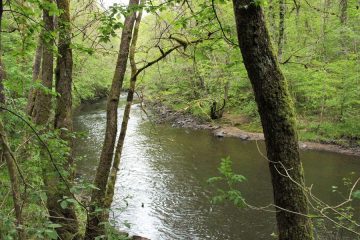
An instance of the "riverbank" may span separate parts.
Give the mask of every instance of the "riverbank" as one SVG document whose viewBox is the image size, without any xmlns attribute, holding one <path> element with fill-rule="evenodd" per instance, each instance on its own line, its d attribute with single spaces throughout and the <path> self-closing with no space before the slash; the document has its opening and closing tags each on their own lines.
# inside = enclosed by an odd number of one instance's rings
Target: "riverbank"
<svg viewBox="0 0 360 240">
<path fill-rule="evenodd" d="M 197 117 L 187 112 L 181 111 L 176 111 L 158 102 L 148 102 L 147 106 L 151 111 L 154 114 L 153 121 L 158 124 L 165 123 L 170 123 L 174 127 L 178 127 L 196 129 L 202 129 L 211 131 L 215 136 L 220 138 L 227 137 L 232 137 L 242 139 L 240 140 L 258 141 L 264 140 L 264 136 L 263 133 L 245 131 L 231 124 Z M 315 150 L 332 152 L 349 155 L 358 156 L 360 157 L 360 146 L 352 147 L 347 147 L 339 144 L 308 141 L 300 141 L 299 144 L 300 149 L 305 150 Z"/>
</svg>

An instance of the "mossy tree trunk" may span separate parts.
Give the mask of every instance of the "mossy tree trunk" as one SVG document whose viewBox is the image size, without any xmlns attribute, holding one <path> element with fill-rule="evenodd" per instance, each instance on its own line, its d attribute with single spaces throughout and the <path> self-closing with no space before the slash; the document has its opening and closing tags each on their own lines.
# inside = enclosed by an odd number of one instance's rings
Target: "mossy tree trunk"
<svg viewBox="0 0 360 240">
<path fill-rule="evenodd" d="M 29 100 L 28 105 L 30 115 L 34 123 L 42 125 L 47 123 L 50 117 L 51 111 L 51 102 L 52 96 L 50 92 L 52 88 L 53 84 L 53 68 L 54 56 L 53 52 L 54 40 L 52 37 L 45 37 L 51 35 L 45 33 L 54 31 L 54 20 L 53 16 L 50 16 L 48 10 L 43 9 L 43 13 L 44 29 L 40 37 L 42 38 L 41 43 L 40 42 L 37 50 L 34 63 L 33 76 L 33 80 L 40 79 L 43 89 L 35 89 L 33 97 L 29 96 Z"/>
<path fill-rule="evenodd" d="M 246 69 L 254 91 L 263 128 L 272 181 L 274 197 L 274 202 L 278 207 L 286 210 L 277 209 L 276 217 L 279 235 L 279 240 L 308 240 L 313 239 L 312 226 L 310 219 L 307 217 L 308 211 L 307 200 L 303 188 L 304 184 L 302 164 L 300 160 L 297 134 L 295 128 L 295 119 L 293 105 L 288 91 L 287 82 L 279 68 L 276 57 L 273 52 L 269 35 L 266 27 L 262 8 L 252 0 L 233 0 L 239 44 Z M 296 183 L 294 183 L 286 174 L 288 173 Z"/>
<path fill-rule="evenodd" d="M 67 142 L 70 149 L 70 153 L 56 163 L 60 170 L 64 169 L 71 173 L 71 169 L 73 161 L 71 151 L 72 146 L 71 133 L 73 129 L 72 118 L 72 70 L 73 66 L 71 44 L 70 11 L 69 0 L 56 0 L 57 6 L 61 13 L 58 19 L 58 29 L 59 33 L 57 62 L 56 71 L 56 84 L 55 88 L 57 93 L 54 123 L 54 128 L 60 130 L 60 137 Z M 63 226 L 55 229 L 61 239 L 78 239 L 78 224 L 74 208 L 70 206 L 65 209 L 61 207 L 61 202 L 65 196 L 71 196 L 70 191 L 65 184 L 56 169 L 49 162 L 49 168 L 53 170 L 44 173 L 45 177 L 44 179 L 47 192 L 47 205 L 49 212 L 51 221 Z M 70 182 L 72 179 L 69 177 L 66 179 Z M 43 66 L 46 61 L 44 57 Z"/>
<path fill-rule="evenodd" d="M 100 158 L 99 165 L 98 165 L 94 181 L 94 184 L 99 190 L 93 190 L 91 196 L 91 205 L 86 230 L 85 239 L 93 239 L 98 236 L 103 235 L 105 230 L 103 225 L 99 224 L 106 218 L 107 211 L 104 207 L 105 203 L 106 190 L 111 166 L 113 160 L 114 150 L 117 132 L 117 125 L 118 121 L 117 116 L 117 110 L 121 91 L 126 70 L 127 63 L 134 24 L 136 16 L 135 7 L 139 5 L 139 0 L 129 0 L 128 11 L 125 19 L 124 26 L 122 31 L 121 40 L 117 62 L 111 88 L 110 91 L 107 102 L 107 115 L 105 136 Z M 102 208 L 104 211 L 102 213 L 94 211 L 98 208 Z"/>
</svg>

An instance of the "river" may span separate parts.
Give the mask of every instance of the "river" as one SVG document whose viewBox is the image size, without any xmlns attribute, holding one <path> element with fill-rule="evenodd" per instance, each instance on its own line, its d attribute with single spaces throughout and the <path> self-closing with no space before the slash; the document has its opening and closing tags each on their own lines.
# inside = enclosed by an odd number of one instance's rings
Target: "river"
<svg viewBox="0 0 360 240">
<path fill-rule="evenodd" d="M 209 131 L 174 128 L 169 125 L 155 125 L 148 121 L 138 106 L 133 106 L 125 143 L 111 216 L 116 222 L 119 229 L 154 240 L 163 239 L 209 239 L 213 240 L 236 239 L 272 239 L 271 235 L 276 229 L 274 213 L 247 209 L 240 209 L 229 203 L 218 205 L 212 205 L 211 200 L 218 190 L 206 182 L 208 178 L 219 175 L 217 168 L 221 158 L 228 156 L 232 159 L 235 171 L 248 179 L 238 187 L 248 203 L 258 206 L 266 205 L 272 202 L 271 182 L 267 162 L 261 156 L 255 142 L 229 138 L 220 139 L 215 137 Z M 314 151 L 302 151 L 301 156 L 304 166 L 307 187 L 313 184 L 313 192 L 324 201 L 334 205 L 343 199 L 340 192 L 347 194 L 342 179 L 351 175 L 359 177 L 360 163 L 359 157 L 349 156 L 326 152 Z M 87 134 L 76 141 L 77 169 L 78 173 L 83 179 L 91 180 L 94 176 L 100 153 L 104 135 L 106 115 L 106 101 L 101 101 L 93 104 L 83 105 L 74 118 L 75 130 Z M 119 117 L 121 120 L 124 102 L 119 105 Z M 360 209 L 358 200 L 354 204 L 356 211 Z M 264 151 L 264 144 L 259 142 L 260 151 Z M 333 186 L 337 186 L 335 193 Z"/>
</svg>

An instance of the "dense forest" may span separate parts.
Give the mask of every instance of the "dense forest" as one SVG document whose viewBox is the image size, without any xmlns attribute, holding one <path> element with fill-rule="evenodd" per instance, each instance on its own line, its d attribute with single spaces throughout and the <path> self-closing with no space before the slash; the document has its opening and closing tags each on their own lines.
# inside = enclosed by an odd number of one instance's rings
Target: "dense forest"
<svg viewBox="0 0 360 240">
<path fill-rule="evenodd" d="M 254 212 L 269 211 L 274 218 L 274 231 L 265 233 L 264 239 L 297 240 L 318 239 L 360 239 L 360 206 L 359 169 L 352 169 L 351 176 L 338 176 L 345 188 L 340 201 L 330 203 L 318 196 L 305 179 L 307 168 L 303 169 L 303 155 L 300 148 L 308 145 L 316 149 L 342 152 L 352 156 L 355 161 L 346 162 L 345 155 L 336 155 L 346 165 L 359 166 L 360 144 L 360 1 L 356 0 L 152 0 L 107 1 L 94 0 L 1 0 L 0 13 L 0 239 L 146 239 L 151 236 L 129 236 L 113 217 L 114 201 L 120 189 L 123 153 L 131 142 L 126 142 L 134 104 L 153 125 L 173 124 L 172 128 L 182 126 L 210 130 L 216 128 L 225 129 L 214 137 L 218 142 L 228 130 L 241 131 L 240 139 L 256 140 L 257 151 L 266 162 L 272 200 L 265 206 L 256 206 L 243 195 L 239 186 L 247 179 L 231 166 L 237 163 L 225 153 L 214 168 L 219 176 L 209 175 L 206 184 L 217 187 L 217 194 L 207 199 L 210 204 L 230 204 L 235 209 L 246 209 Z M 74 127 L 74 114 L 85 106 L 93 106 L 106 98 L 104 129 L 100 132 L 102 144 L 97 144 L 97 160 L 90 178 L 84 178 L 78 173 L 79 157 L 76 151 L 85 134 Z M 193 239 L 256 239 L 240 235 L 218 238 L 193 235 Z M 186 237 L 162 235 L 161 239 L 190 239 Z M 262 153 L 257 140 L 263 140 L 266 153 Z M 202 146 L 198 133 L 194 131 L 192 137 Z M 339 192 L 338 186 L 332 186 L 329 192 Z M 315 169 L 320 179 L 322 169 Z"/>
</svg>

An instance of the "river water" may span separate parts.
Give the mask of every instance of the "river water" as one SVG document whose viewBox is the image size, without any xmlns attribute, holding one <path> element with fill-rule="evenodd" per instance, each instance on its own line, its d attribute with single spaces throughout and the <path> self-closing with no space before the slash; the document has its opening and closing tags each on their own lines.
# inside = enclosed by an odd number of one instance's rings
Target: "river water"
<svg viewBox="0 0 360 240">
<path fill-rule="evenodd" d="M 111 215 L 119 229 L 154 240 L 161 239 L 209 239 L 213 240 L 236 239 L 272 239 L 271 235 L 276 229 L 274 213 L 247 209 L 240 209 L 229 203 L 218 205 L 212 205 L 211 200 L 218 190 L 207 183 L 207 179 L 219 175 L 217 168 L 222 157 L 230 156 L 233 162 L 235 171 L 248 179 L 238 187 L 248 203 L 258 206 L 264 206 L 272 202 L 271 182 L 267 162 L 261 156 L 255 142 L 229 138 L 220 139 L 215 137 L 208 131 L 174 128 L 169 125 L 155 125 L 148 121 L 138 106 L 133 106 L 116 188 L 116 193 Z M 333 153 L 316 151 L 305 151 L 300 153 L 305 169 L 306 185 L 313 185 L 313 192 L 324 201 L 333 204 L 339 203 L 347 192 L 343 184 L 343 177 L 360 175 L 360 158 Z M 106 101 L 101 101 L 94 104 L 85 105 L 75 114 L 74 123 L 76 131 L 83 132 L 87 135 L 77 140 L 75 152 L 77 156 L 78 173 L 82 178 L 92 180 L 98 161 L 104 136 L 106 115 Z M 124 102 L 119 105 L 119 117 L 121 120 Z M 355 210 L 359 210 L 359 202 L 354 202 Z M 259 148 L 264 152 L 264 144 L 260 141 Z M 332 186 L 338 186 L 335 193 Z"/>
</svg>

